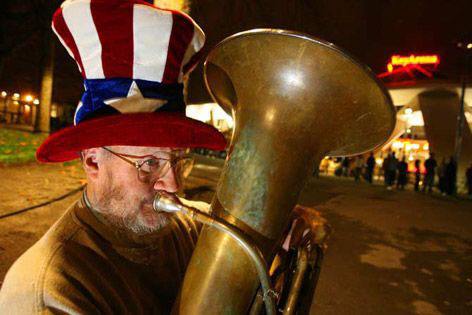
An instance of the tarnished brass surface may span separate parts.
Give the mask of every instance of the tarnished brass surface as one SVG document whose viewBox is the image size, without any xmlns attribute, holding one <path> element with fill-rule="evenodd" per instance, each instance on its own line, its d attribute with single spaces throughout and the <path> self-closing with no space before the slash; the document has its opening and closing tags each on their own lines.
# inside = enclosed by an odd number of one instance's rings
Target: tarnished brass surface
<svg viewBox="0 0 472 315">
<path fill-rule="evenodd" d="M 212 210 L 216 213 L 223 213 L 255 239 L 266 239 L 258 245 L 268 258 L 274 244 L 286 227 L 288 218 L 308 177 L 323 156 L 354 155 L 374 149 L 385 141 L 393 130 L 395 118 L 393 105 L 386 91 L 370 71 L 334 45 L 301 34 L 278 30 L 254 30 L 233 35 L 219 44 L 210 52 L 205 65 L 206 86 L 215 100 L 234 116 L 235 126 L 227 160 L 221 176 Z M 256 272 L 249 259 L 227 235 L 210 228 L 205 228 L 200 237 L 186 274 L 179 302 L 174 306 L 174 312 L 185 314 L 243 314 L 247 312 L 258 285 Z"/>
</svg>

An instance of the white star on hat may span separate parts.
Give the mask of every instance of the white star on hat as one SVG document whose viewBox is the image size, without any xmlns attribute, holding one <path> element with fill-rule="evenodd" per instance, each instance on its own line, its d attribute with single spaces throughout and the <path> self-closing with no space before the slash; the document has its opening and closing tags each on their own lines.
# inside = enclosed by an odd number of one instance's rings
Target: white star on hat
<svg viewBox="0 0 472 315">
<path fill-rule="evenodd" d="M 116 109 L 122 113 L 152 112 L 156 110 L 167 102 L 167 100 L 148 98 L 144 98 L 138 86 L 135 81 L 133 81 L 128 92 L 127 97 L 123 98 L 116 98 L 105 100 L 104 103 Z"/>
</svg>

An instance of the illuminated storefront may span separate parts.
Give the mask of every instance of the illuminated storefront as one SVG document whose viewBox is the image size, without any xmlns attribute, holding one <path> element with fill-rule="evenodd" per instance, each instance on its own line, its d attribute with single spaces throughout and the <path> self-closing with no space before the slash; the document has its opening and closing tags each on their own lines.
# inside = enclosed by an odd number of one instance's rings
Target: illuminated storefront
<svg viewBox="0 0 472 315">
<path fill-rule="evenodd" d="M 206 103 L 202 104 L 194 104 L 186 106 L 186 114 L 187 116 L 206 123 L 212 125 L 222 132 L 230 132 L 233 127 L 233 121 L 232 117 L 225 112 L 217 103 Z"/>
</svg>

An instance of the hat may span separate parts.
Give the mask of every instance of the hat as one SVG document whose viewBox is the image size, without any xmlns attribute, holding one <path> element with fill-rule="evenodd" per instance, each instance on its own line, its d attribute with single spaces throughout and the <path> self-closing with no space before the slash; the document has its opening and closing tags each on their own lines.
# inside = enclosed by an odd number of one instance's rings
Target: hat
<svg viewBox="0 0 472 315">
<path fill-rule="evenodd" d="M 205 38 L 203 31 L 190 17 L 181 12 L 158 8 L 141 0 L 66 0 L 53 16 L 52 28 L 69 53 L 74 58 L 83 77 L 85 91 L 75 113 L 73 125 L 50 135 L 37 150 L 36 157 L 40 162 L 62 162 L 77 158 L 83 149 L 108 145 L 118 145 L 189 148 L 201 147 L 216 150 L 224 149 L 226 142 L 223 135 L 211 126 L 185 116 L 185 106 L 183 94 L 183 79 L 198 62 Z"/>
</svg>

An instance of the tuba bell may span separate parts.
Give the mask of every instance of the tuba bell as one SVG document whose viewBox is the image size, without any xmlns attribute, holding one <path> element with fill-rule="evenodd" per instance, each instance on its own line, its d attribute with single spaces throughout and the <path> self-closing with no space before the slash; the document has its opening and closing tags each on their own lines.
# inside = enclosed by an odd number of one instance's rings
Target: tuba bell
<svg viewBox="0 0 472 315">
<path fill-rule="evenodd" d="M 291 213 L 308 178 L 324 156 L 347 156 L 359 154 L 372 150 L 383 144 L 392 131 L 395 123 L 395 111 L 388 93 L 372 72 L 333 44 L 299 33 L 273 29 L 259 29 L 239 33 L 225 39 L 210 52 L 205 62 L 204 73 L 207 88 L 214 100 L 233 116 L 235 124 L 227 157 L 211 208 L 212 215 L 232 226 L 246 235 L 257 245 L 266 261 L 272 261 L 277 252 L 281 237 L 288 227 Z M 187 270 L 181 290 L 173 309 L 175 314 L 247 314 L 255 302 L 259 283 L 257 270 L 250 258 L 231 236 L 213 227 L 207 225 L 202 231 Z"/>
</svg>

